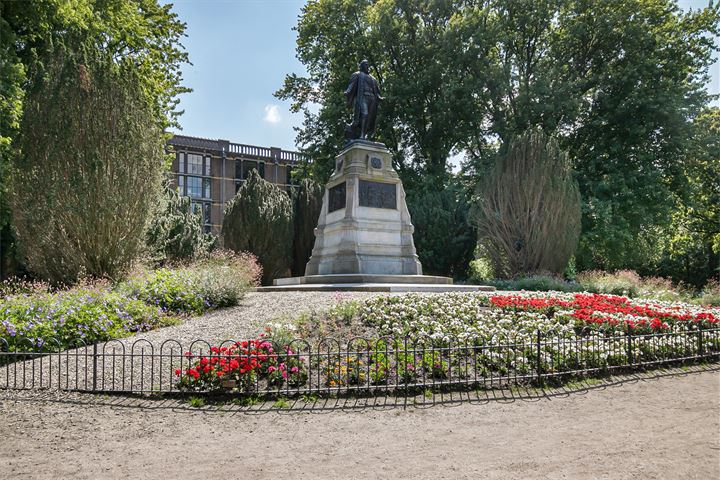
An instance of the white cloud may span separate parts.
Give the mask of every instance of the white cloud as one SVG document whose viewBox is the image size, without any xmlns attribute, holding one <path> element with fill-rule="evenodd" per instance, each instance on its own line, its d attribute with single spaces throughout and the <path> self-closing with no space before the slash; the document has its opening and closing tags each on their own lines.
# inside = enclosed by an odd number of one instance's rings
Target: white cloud
<svg viewBox="0 0 720 480">
<path fill-rule="evenodd" d="M 279 110 L 279 106 L 277 105 L 268 104 L 264 108 L 265 112 L 264 121 L 272 124 L 276 124 L 280 122 L 281 118 Z"/>
</svg>

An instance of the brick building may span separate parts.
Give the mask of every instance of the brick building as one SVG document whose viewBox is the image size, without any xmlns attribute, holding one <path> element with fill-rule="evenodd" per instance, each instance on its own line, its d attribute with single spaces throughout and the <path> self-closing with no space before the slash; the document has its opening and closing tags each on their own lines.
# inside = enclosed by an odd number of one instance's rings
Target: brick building
<svg viewBox="0 0 720 480">
<path fill-rule="evenodd" d="M 180 194 L 191 198 L 192 208 L 202 213 L 206 232 L 218 235 L 221 229 L 224 213 L 225 203 L 232 199 L 251 170 L 255 168 L 263 179 L 279 185 L 287 190 L 293 187 L 291 171 L 304 158 L 299 152 L 288 151 L 273 147 L 264 147 L 239 144 L 220 139 L 216 140 L 180 135 L 175 135 L 168 142 L 171 151 L 175 153 L 172 168 Z"/>
</svg>

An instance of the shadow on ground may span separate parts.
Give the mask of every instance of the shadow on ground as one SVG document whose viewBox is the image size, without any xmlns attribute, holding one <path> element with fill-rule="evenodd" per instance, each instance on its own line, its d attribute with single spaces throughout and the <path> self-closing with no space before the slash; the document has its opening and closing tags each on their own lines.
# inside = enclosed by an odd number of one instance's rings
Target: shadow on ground
<svg viewBox="0 0 720 480">
<path fill-rule="evenodd" d="M 322 413 L 322 412 L 413 408 L 417 409 L 457 405 L 464 403 L 476 404 L 549 401 L 573 395 L 583 395 L 596 390 L 621 387 L 627 384 L 652 381 L 666 377 L 679 377 L 707 372 L 720 371 L 720 363 L 704 364 L 664 368 L 600 378 L 587 378 L 567 383 L 561 386 L 540 388 L 522 387 L 483 389 L 468 391 L 433 391 L 429 389 L 416 395 L 403 396 L 395 394 L 337 397 L 302 396 L 297 398 L 278 398 L 269 400 L 243 397 L 179 396 L 157 395 L 150 396 L 128 395 L 113 395 L 42 390 L 0 391 L 0 406 L 5 402 L 42 402 L 71 405 L 104 406 L 141 410 L 169 410 L 208 414 L 235 414 L 296 413 L 301 412 Z"/>
</svg>

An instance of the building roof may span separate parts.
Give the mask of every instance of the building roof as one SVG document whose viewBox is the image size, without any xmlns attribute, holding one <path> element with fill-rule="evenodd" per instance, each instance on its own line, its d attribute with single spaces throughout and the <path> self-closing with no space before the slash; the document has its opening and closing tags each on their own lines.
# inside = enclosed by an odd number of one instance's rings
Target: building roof
<svg viewBox="0 0 720 480">
<path fill-rule="evenodd" d="M 211 139 L 181 135 L 175 135 L 168 141 L 168 145 L 175 147 L 197 150 L 220 155 L 224 154 L 231 158 L 245 158 L 277 161 L 280 163 L 298 163 L 306 160 L 306 157 L 300 152 L 284 150 L 276 147 L 265 147 L 241 144 L 236 143 L 221 139 Z"/>
</svg>

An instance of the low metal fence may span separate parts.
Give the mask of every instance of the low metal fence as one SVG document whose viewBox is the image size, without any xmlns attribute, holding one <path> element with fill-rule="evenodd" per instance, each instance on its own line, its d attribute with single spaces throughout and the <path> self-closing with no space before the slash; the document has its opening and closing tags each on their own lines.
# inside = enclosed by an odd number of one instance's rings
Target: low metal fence
<svg viewBox="0 0 720 480">
<path fill-rule="evenodd" d="M 472 339 L 417 337 L 337 340 L 328 338 L 312 343 L 299 339 L 278 345 L 268 339 L 222 342 L 214 346 L 201 339 L 184 346 L 174 339 L 155 344 L 145 340 L 114 340 L 87 346 L 81 342 L 64 349 L 58 340 L 40 341 L 18 338 L 12 345 L 0 338 L 0 389 L 49 389 L 65 391 L 142 394 L 191 392 L 200 393 L 222 392 L 240 395 L 321 395 L 360 392 L 379 394 L 394 392 L 401 395 L 423 389 L 477 389 L 561 382 L 565 376 L 579 377 L 686 361 L 712 361 L 720 358 L 720 328 L 705 329 L 690 324 L 679 331 L 638 334 L 591 331 L 580 334 L 537 333 L 510 338 L 498 336 L 488 343 Z"/>
</svg>

